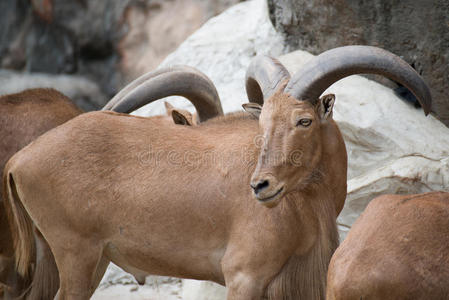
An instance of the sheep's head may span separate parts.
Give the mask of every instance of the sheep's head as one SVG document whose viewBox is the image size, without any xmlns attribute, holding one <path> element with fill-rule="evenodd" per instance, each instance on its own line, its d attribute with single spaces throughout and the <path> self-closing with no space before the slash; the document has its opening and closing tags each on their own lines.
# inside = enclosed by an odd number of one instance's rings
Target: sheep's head
<svg viewBox="0 0 449 300">
<path fill-rule="evenodd" d="M 297 188 L 299 183 L 308 179 L 316 168 L 321 158 L 322 141 L 321 128 L 322 124 L 327 124 L 332 117 L 332 112 L 335 96 L 331 94 L 321 97 L 316 104 L 306 101 L 299 101 L 287 94 L 278 92 L 268 99 L 262 108 L 257 104 L 245 105 L 245 109 L 255 115 L 259 115 L 261 134 L 256 140 L 260 149 L 260 153 L 256 169 L 251 179 L 251 186 L 257 199 L 268 206 L 276 205 L 285 193 Z"/>
<path fill-rule="evenodd" d="M 393 79 L 410 89 L 420 102 L 426 114 L 430 111 L 431 101 L 430 92 L 421 77 L 407 64 L 398 57 L 382 49 L 365 46 L 347 46 L 328 51 L 316 57 L 290 79 L 288 73 L 280 63 L 268 57 L 257 58 L 256 62 L 249 67 L 247 74 L 247 93 L 251 103 L 244 105 L 245 110 L 259 118 L 260 132 L 260 151 L 256 168 L 252 175 L 250 185 L 257 200 L 269 207 L 277 205 L 284 195 L 295 190 L 304 188 L 310 180 L 315 171 L 322 171 L 326 168 L 316 169 L 333 157 L 323 157 L 322 150 L 325 144 L 335 142 L 328 134 L 323 134 L 324 128 L 328 128 L 332 118 L 332 112 L 335 98 L 332 94 L 319 97 L 330 85 L 342 78 L 356 73 L 377 73 Z M 258 103 L 262 103 L 266 100 L 262 107 Z"/>
</svg>

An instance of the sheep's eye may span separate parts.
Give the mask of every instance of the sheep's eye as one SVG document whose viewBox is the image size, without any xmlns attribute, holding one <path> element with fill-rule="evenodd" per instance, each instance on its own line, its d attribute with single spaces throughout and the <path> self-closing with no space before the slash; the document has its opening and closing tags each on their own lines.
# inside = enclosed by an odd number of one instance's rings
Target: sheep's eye
<svg viewBox="0 0 449 300">
<path fill-rule="evenodd" d="M 311 125 L 312 121 L 311 119 L 303 118 L 304 119 L 300 119 L 297 123 L 296 126 L 300 126 L 307 127 Z"/>
</svg>

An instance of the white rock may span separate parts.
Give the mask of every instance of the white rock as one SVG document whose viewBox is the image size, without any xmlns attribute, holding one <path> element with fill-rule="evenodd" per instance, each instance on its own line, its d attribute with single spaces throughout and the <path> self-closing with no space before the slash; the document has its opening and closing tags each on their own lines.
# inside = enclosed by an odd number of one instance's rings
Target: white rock
<svg viewBox="0 0 449 300">
<path fill-rule="evenodd" d="M 246 69 L 253 57 L 257 54 L 261 53 L 278 56 L 286 52 L 282 37 L 274 29 L 269 19 L 266 1 L 262 0 L 254 0 L 241 3 L 230 8 L 218 16 L 211 19 L 185 41 L 181 44 L 179 48 L 165 59 L 159 67 L 164 67 L 183 64 L 195 67 L 209 76 L 216 86 L 222 102 L 224 113 L 241 110 L 241 104 L 247 102 L 244 83 Z M 165 109 L 161 101 L 146 106 L 137 111 L 136 114 L 145 116 L 165 113 Z M 193 112 L 193 106 L 187 101 L 179 97 L 173 97 L 168 101 L 180 108 L 186 108 Z"/>
<path fill-rule="evenodd" d="M 185 300 L 222 300 L 226 299 L 226 290 L 224 287 L 212 282 L 207 281 L 189 280 L 183 280 L 182 299 Z"/>
<path fill-rule="evenodd" d="M 167 300 L 176 300 L 183 299 L 181 295 L 182 291 L 182 280 L 178 278 L 159 276 L 148 276 L 146 279 L 145 285 L 138 285 L 133 276 L 125 272 L 115 264 L 111 263 L 108 268 L 100 284 L 91 298 L 91 300 L 127 299 L 128 300 L 160 299 Z"/>
</svg>

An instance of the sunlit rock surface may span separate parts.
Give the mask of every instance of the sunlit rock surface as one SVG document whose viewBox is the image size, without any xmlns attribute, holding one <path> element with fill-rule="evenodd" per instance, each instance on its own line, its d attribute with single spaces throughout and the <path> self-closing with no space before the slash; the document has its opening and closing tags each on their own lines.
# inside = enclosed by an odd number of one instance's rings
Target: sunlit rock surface
<svg viewBox="0 0 449 300">
<path fill-rule="evenodd" d="M 195 67 L 209 76 L 216 86 L 225 112 L 240 110 L 241 104 L 247 102 L 244 81 L 246 69 L 252 59 L 256 54 L 263 53 L 278 56 L 286 52 L 283 44 L 283 40 L 280 35 L 276 33 L 269 19 L 266 2 L 262 0 L 255 0 L 241 3 L 232 7 L 216 17 L 211 19 L 197 31 L 181 44 L 179 48 L 167 57 L 159 67 L 165 67 L 183 64 Z M 163 103 L 156 103 L 146 106 L 136 113 L 144 116 L 165 113 Z M 192 109 L 192 105 L 186 100 L 178 98 L 174 103 L 178 107 Z"/>
</svg>

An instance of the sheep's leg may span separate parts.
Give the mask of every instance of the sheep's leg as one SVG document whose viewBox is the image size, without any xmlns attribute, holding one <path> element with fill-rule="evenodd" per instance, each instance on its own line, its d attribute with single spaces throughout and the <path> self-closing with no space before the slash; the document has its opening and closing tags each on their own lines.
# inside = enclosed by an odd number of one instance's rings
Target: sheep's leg
<svg viewBox="0 0 449 300">
<path fill-rule="evenodd" d="M 67 247 L 67 244 L 61 243 L 61 247 L 57 246 L 52 248 L 59 272 L 60 280 L 60 287 L 55 297 L 55 300 L 86 300 L 90 298 L 94 291 L 96 286 L 101 278 L 100 273 L 104 272 L 107 265 L 102 256 L 103 249 L 99 246 L 74 238 L 69 240 L 71 245 Z"/>
<path fill-rule="evenodd" d="M 2 257 L 0 254 L 0 299 L 16 299 L 17 295 L 21 294 L 21 293 L 25 287 L 23 282 L 17 272 L 16 273 L 14 258 L 8 257 Z"/>
<path fill-rule="evenodd" d="M 11 235 L 11 231 L 9 225 L 6 215 L 6 212 L 0 195 L 0 239 L 1 243 L 0 247 L 0 289 L 2 289 L 1 284 L 7 284 L 10 279 L 11 274 L 13 274 L 15 265 L 13 255 L 14 251 L 13 247 L 13 243 Z"/>
<path fill-rule="evenodd" d="M 104 256 L 102 256 L 97 266 L 95 274 L 93 287 L 95 292 L 95 290 L 101 281 L 108 266 L 110 262 L 111 261 Z"/>
<path fill-rule="evenodd" d="M 259 267 L 257 268 L 253 268 L 253 264 L 258 262 L 252 261 L 251 257 L 247 257 L 237 249 L 230 247 L 222 260 L 222 268 L 225 279 L 226 286 L 228 290 L 227 296 L 227 300 L 261 300 L 264 294 L 265 289 L 268 284 L 271 277 L 273 277 L 266 274 L 271 274 L 270 272 Z"/>
<path fill-rule="evenodd" d="M 236 239 L 229 242 L 227 249 L 221 261 L 222 270 L 224 275 L 226 285 L 228 289 L 228 300 L 261 300 L 265 295 L 265 290 L 270 282 L 282 268 L 289 257 L 282 252 L 273 250 L 266 247 L 264 253 L 256 243 L 253 243 L 251 238 L 245 240 L 240 238 L 240 235 L 235 235 Z M 274 245 L 277 243 L 271 243 Z"/>
<path fill-rule="evenodd" d="M 264 293 L 264 286 L 266 285 L 259 281 L 253 276 L 248 275 L 240 272 L 231 276 L 226 277 L 226 285 L 228 289 L 227 300 L 261 300 Z"/>
<path fill-rule="evenodd" d="M 14 259 L 12 258 L 0 255 L 0 286 L 1 288 L 1 284 L 8 284 L 10 279 L 10 275 L 14 270 Z"/>
</svg>

